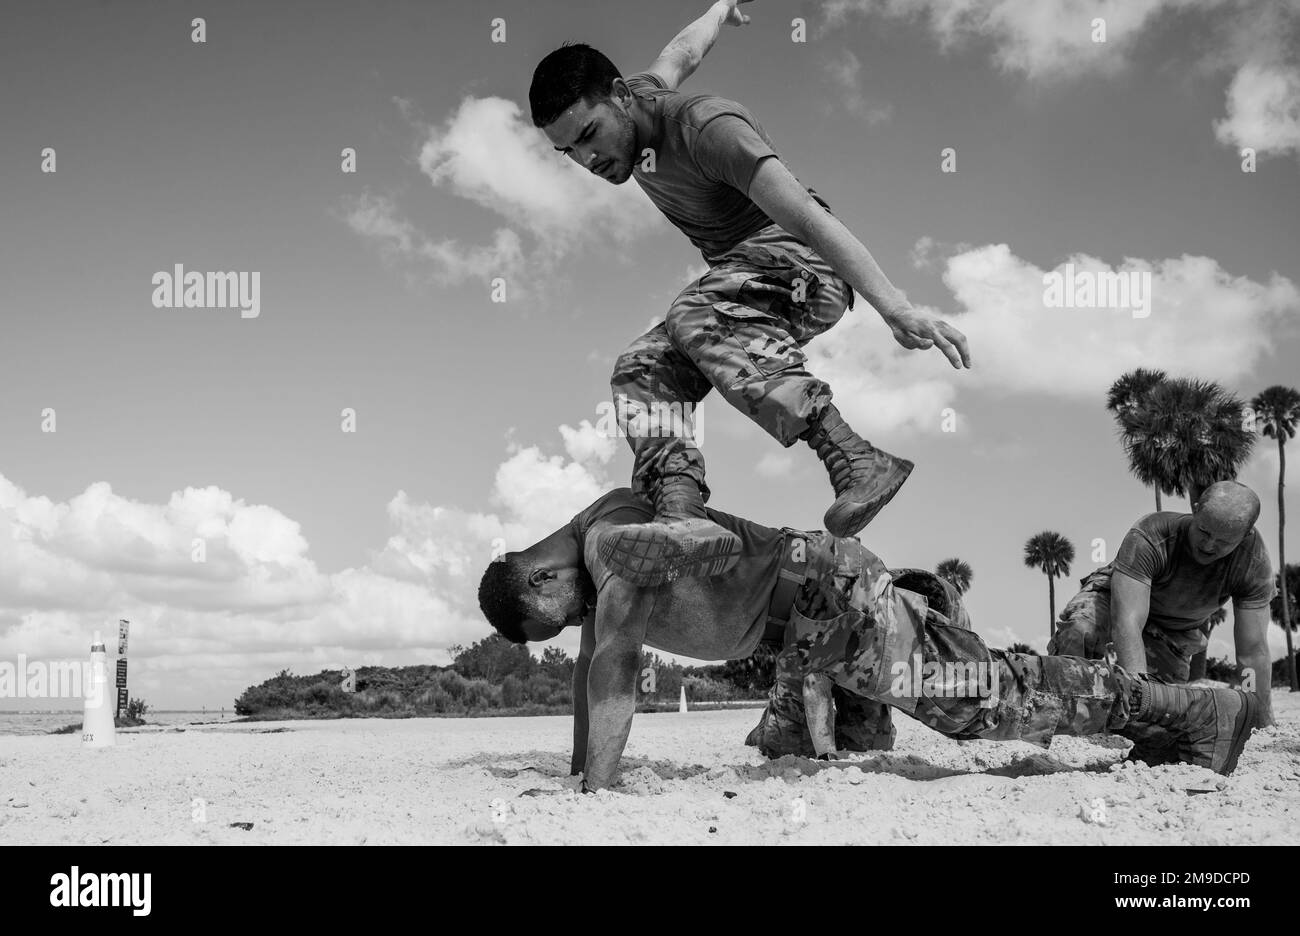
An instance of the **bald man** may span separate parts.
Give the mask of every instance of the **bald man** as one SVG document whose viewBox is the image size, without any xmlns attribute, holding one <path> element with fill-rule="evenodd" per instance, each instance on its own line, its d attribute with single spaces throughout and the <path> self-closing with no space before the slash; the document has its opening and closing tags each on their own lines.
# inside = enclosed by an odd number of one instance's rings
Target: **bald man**
<svg viewBox="0 0 1300 936">
<path fill-rule="evenodd" d="M 1233 480 L 1208 486 L 1195 503 L 1192 513 L 1158 512 L 1143 516 L 1126 534 L 1115 560 L 1081 580 L 1082 590 L 1064 607 L 1048 653 L 1097 659 L 1104 657 L 1111 643 L 1120 666 L 1130 673 L 1151 673 L 1170 682 L 1187 682 L 1192 658 L 1208 645 L 1208 618 L 1232 599 L 1237 662 L 1253 673 L 1254 688 L 1260 697 L 1260 727 L 1273 723 L 1270 698 L 1271 661 L 1267 641 L 1269 606 L 1275 590 L 1272 568 L 1262 536 L 1254 528 L 1261 502 L 1251 489 Z M 1157 733 L 1136 743 L 1131 757 L 1151 763 L 1167 761 L 1168 751 Z"/>
</svg>

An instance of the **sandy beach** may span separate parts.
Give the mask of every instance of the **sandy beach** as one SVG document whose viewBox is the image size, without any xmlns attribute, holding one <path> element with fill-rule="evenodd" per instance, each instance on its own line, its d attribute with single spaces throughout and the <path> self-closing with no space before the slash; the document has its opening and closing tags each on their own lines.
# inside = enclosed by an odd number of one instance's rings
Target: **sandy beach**
<svg viewBox="0 0 1300 936">
<path fill-rule="evenodd" d="M 0 842 L 7 844 L 307 844 L 851 843 L 870 844 L 1293 844 L 1300 841 L 1300 698 L 1284 691 L 1275 696 L 1279 725 L 1252 738 L 1234 775 L 1224 779 L 1202 768 L 1118 766 L 1126 741 L 1058 738 L 1047 755 L 1024 743 L 954 742 L 900 716 L 897 750 L 830 764 L 791 757 L 769 762 L 741 742 L 758 713 L 756 709 L 636 716 L 618 789 L 582 798 L 567 775 L 571 722 L 567 717 L 290 722 L 149 729 L 120 733 L 116 748 L 84 751 L 77 736 L 0 737 Z"/>
</svg>

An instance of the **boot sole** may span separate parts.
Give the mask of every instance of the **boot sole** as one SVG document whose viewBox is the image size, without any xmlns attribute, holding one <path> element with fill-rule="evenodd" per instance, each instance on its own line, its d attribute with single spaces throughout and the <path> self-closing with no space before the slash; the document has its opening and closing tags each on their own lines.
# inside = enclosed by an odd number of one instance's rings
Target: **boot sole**
<svg viewBox="0 0 1300 936">
<path fill-rule="evenodd" d="M 720 535 L 680 534 L 673 532 L 668 524 L 651 523 L 620 526 L 606 532 L 598 543 L 597 555 L 616 576 L 640 587 L 655 586 L 681 578 L 708 578 L 727 572 L 735 567 L 741 550 L 741 543 L 738 536 L 719 527 Z"/>
<path fill-rule="evenodd" d="M 824 515 L 824 528 L 834 536 L 845 537 L 853 536 L 867 526 L 892 499 L 909 477 L 915 464 L 906 459 L 897 459 L 895 467 L 885 477 L 883 488 L 868 500 L 857 500 L 852 491 L 839 496 Z"/>
</svg>

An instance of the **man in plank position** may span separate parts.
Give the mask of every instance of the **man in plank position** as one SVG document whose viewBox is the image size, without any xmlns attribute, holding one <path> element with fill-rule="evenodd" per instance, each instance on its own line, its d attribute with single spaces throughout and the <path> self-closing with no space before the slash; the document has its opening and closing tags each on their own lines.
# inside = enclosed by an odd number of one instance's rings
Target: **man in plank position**
<svg viewBox="0 0 1300 936">
<path fill-rule="evenodd" d="M 742 546 L 733 534 L 709 520 L 704 505 L 709 496 L 703 459 L 686 423 L 665 434 L 635 430 L 651 413 L 686 413 L 714 389 L 787 448 L 804 439 L 826 465 L 836 498 L 823 519 L 829 532 L 848 537 L 864 528 L 904 484 L 914 465 L 872 446 L 853 431 L 833 405 L 830 387 L 806 370 L 805 344 L 840 321 L 857 290 L 879 314 L 906 349 L 938 348 L 957 369 L 971 364 L 966 339 L 958 330 L 914 307 L 882 271 L 867 249 L 831 212 L 825 200 L 791 174 L 753 113 L 737 102 L 707 93 L 683 94 L 676 89 L 696 69 L 725 24 L 741 25 L 749 19 L 736 8 L 743 0 L 720 0 L 674 38 L 649 68 L 624 79 L 609 58 L 585 44 L 566 45 L 547 55 L 536 67 L 529 91 L 531 117 L 557 150 L 615 186 L 633 178 L 662 213 L 699 249 L 710 269 L 678 295 L 662 322 L 634 341 L 617 360 L 611 380 L 619 420 L 635 454 L 631 487 L 656 506 L 651 522 L 623 527 L 603 543 L 605 561 L 630 583 L 649 584 L 641 568 L 647 558 L 671 566 L 674 575 L 708 577 L 733 566 Z"/>
<path fill-rule="evenodd" d="M 649 563 L 653 584 L 641 586 L 617 577 L 602 557 L 601 541 L 625 525 L 647 523 L 653 512 L 642 498 L 623 487 L 600 497 L 561 528 L 523 551 L 511 552 L 490 564 L 480 583 L 479 600 L 485 617 L 503 635 L 516 643 L 551 640 L 567 626 L 581 626 L 581 648 L 575 669 L 573 774 L 582 773 L 585 792 L 611 785 L 631 726 L 642 646 L 701 659 L 735 659 L 748 657 L 762 640 L 779 643 L 801 677 L 800 694 L 817 754 L 834 756 L 837 732 L 828 702 L 834 686 L 850 696 L 899 708 L 949 736 L 962 739 L 1025 740 L 1045 747 L 1054 734 L 1130 733 L 1135 728 L 1159 724 L 1175 739 L 1177 759 L 1226 774 L 1233 770 L 1261 708 L 1254 693 L 1173 686 L 1102 661 L 1017 654 L 987 648 L 973 631 L 943 621 L 925 594 L 898 587 L 880 560 L 853 538 L 767 527 L 708 508 L 707 517 L 737 537 L 742 546 L 734 568 L 710 578 L 676 577 Z"/>
</svg>

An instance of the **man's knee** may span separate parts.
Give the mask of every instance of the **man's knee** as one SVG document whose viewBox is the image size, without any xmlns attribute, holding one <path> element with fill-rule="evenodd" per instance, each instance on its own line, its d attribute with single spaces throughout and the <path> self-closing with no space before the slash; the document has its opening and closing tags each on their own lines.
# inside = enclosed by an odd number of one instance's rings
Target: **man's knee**
<svg viewBox="0 0 1300 936">
<path fill-rule="evenodd" d="M 1075 656 L 1095 659 L 1104 656 L 1110 637 L 1107 616 L 1108 610 L 1096 592 L 1082 592 L 1070 601 L 1062 612 L 1053 637 L 1048 646 L 1048 653 L 1052 655 Z"/>
</svg>

